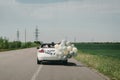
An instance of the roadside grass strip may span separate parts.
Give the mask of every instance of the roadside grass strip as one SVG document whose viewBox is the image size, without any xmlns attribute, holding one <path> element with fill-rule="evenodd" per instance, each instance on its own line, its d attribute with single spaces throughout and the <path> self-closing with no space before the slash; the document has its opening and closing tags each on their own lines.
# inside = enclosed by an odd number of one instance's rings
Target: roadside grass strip
<svg viewBox="0 0 120 80">
<path fill-rule="evenodd" d="M 94 68 L 105 75 L 106 75 L 112 79 L 110 80 L 120 80 L 120 59 L 118 58 L 116 58 L 108 56 L 99 55 L 95 55 L 88 53 L 84 53 L 86 52 L 79 51 L 79 53 L 77 57 L 75 57 L 77 60 L 82 62 L 86 64 L 90 67 L 93 67 Z"/>
</svg>

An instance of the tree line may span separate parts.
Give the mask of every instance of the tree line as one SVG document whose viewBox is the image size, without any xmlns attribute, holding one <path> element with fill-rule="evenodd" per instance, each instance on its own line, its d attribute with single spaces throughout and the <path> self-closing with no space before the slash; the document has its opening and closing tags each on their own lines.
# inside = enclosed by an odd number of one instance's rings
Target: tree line
<svg viewBox="0 0 120 80">
<path fill-rule="evenodd" d="M 38 45 L 36 42 L 28 42 L 14 41 L 9 41 L 8 39 L 0 37 L 0 51 L 5 50 L 18 49 L 27 48 L 34 47 Z"/>
<path fill-rule="evenodd" d="M 78 49 L 109 49 L 114 50 L 112 49 L 116 50 L 119 50 L 120 48 L 120 42 L 90 42 L 92 43 L 88 42 L 90 43 L 74 43 L 76 47 L 77 46 Z"/>
</svg>

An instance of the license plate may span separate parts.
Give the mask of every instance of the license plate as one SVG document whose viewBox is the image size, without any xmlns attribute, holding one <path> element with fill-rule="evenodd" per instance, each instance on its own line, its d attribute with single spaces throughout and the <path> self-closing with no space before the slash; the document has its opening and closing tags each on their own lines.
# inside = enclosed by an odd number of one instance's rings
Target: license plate
<svg viewBox="0 0 120 80">
<path fill-rule="evenodd" d="M 45 52 L 46 54 L 55 55 L 55 50 L 46 50 Z"/>
</svg>

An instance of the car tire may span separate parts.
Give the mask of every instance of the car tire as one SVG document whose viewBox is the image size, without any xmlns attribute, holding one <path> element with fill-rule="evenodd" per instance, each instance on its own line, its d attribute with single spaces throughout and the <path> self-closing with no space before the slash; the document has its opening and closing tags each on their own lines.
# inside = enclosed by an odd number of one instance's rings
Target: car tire
<svg viewBox="0 0 120 80">
<path fill-rule="evenodd" d="M 68 60 L 64 60 L 63 63 L 63 64 L 67 64 L 68 62 Z"/>
<path fill-rule="evenodd" d="M 37 58 L 37 64 L 41 64 L 42 62 L 43 61 L 39 61 Z"/>
</svg>

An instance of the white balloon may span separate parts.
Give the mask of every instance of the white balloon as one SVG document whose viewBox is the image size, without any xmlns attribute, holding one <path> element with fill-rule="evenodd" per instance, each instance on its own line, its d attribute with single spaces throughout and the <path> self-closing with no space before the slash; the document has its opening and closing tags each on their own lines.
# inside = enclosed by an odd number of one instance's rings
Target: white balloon
<svg viewBox="0 0 120 80">
<path fill-rule="evenodd" d="M 58 50 L 61 51 L 62 49 L 61 45 L 60 47 L 59 45 Z"/>
<path fill-rule="evenodd" d="M 71 50 L 69 54 L 73 55 L 75 53 L 72 51 Z"/>
<path fill-rule="evenodd" d="M 76 53 L 72 51 L 70 51 L 70 54 L 73 56 L 77 56 L 77 53 Z"/>
<path fill-rule="evenodd" d="M 68 51 L 71 51 L 72 49 L 71 45 L 70 47 L 69 45 L 67 48 Z"/>
<path fill-rule="evenodd" d="M 60 44 L 56 44 L 55 46 L 56 52 L 56 56 L 59 58 L 71 58 L 73 56 L 77 55 L 77 51 L 78 51 L 76 47 L 75 48 L 73 43 L 72 45 L 69 41 L 62 40 Z"/>
<path fill-rule="evenodd" d="M 63 59 L 66 59 L 67 57 L 68 56 L 63 56 Z"/>
<path fill-rule="evenodd" d="M 74 44 L 72 44 L 71 47 L 74 47 Z"/>
<path fill-rule="evenodd" d="M 59 47 L 59 45 L 57 43 L 55 46 L 55 49 L 58 49 Z"/>
<path fill-rule="evenodd" d="M 76 47 L 73 47 L 72 51 L 75 53 L 77 53 L 77 51 L 78 51 Z"/>
<path fill-rule="evenodd" d="M 67 47 L 66 46 L 62 46 L 63 51 L 64 50 L 67 50 Z"/>
<path fill-rule="evenodd" d="M 67 46 L 70 46 L 71 44 L 68 40 L 66 43 Z"/>
<path fill-rule="evenodd" d="M 66 42 L 66 40 L 62 40 L 60 44 L 61 46 L 65 46 Z"/>
</svg>

